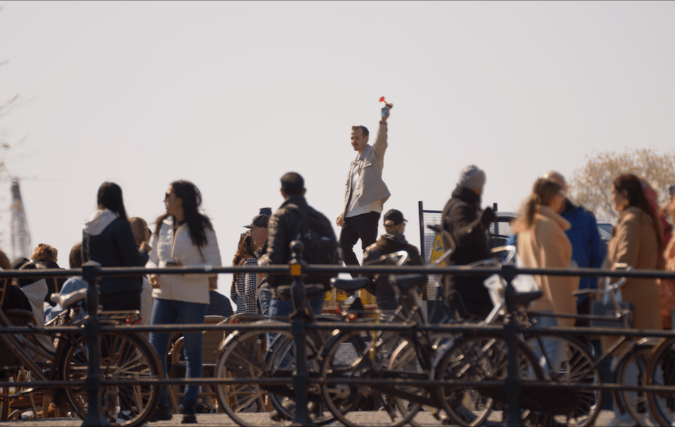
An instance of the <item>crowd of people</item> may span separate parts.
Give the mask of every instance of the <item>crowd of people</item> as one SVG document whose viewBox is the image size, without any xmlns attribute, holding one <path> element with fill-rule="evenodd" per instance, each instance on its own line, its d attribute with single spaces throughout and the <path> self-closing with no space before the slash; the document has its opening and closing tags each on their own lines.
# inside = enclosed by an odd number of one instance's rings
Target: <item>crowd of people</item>
<svg viewBox="0 0 675 427">
<path fill-rule="evenodd" d="M 290 171 L 281 178 L 281 195 L 284 201 L 276 213 L 267 208 L 254 217 L 240 237 L 232 265 L 243 266 L 287 264 L 291 258 L 290 242 L 299 239 L 305 243 L 304 259 L 309 263 L 359 265 L 353 248 L 360 239 L 364 263 L 372 263 L 383 255 L 406 250 L 410 266 L 425 264 L 417 248 L 406 241 L 404 213 L 392 208 L 382 216 L 385 233 L 378 238 L 379 219 L 390 193 L 382 177 L 387 142 L 387 122 L 391 110 L 383 110 L 375 143 L 370 146 L 368 128 L 354 125 L 350 143 L 357 155 L 351 163 L 346 181 L 343 210 L 335 220 L 341 231 L 338 240 L 328 219 L 309 205 L 305 197 L 305 183 L 301 175 Z M 513 226 L 514 234 L 508 244 L 516 246 L 519 260 L 524 267 L 557 268 L 575 267 L 614 268 L 616 263 L 626 263 L 637 269 L 675 269 L 675 246 L 666 217 L 675 218 L 675 186 L 670 188 L 672 201 L 664 210 L 657 205 L 656 191 L 644 180 L 632 174 L 618 175 L 611 186 L 612 199 L 619 218 L 607 248 L 599 236 L 595 215 L 567 199 L 565 178 L 553 170 L 537 179 Z M 143 218 L 127 218 L 120 186 L 106 181 L 98 189 L 97 208 L 84 225 L 82 240 L 69 251 L 69 267 L 78 268 L 90 260 L 104 267 L 145 267 L 222 266 L 218 241 L 211 220 L 199 210 L 203 196 L 193 183 L 181 180 L 170 183 L 164 198 L 165 214 L 156 219 L 153 230 Z M 144 324 L 203 323 L 206 315 L 233 315 L 229 300 L 217 292 L 217 276 L 185 275 L 102 277 L 99 283 L 102 310 L 139 310 Z M 451 235 L 449 265 L 466 265 L 492 257 L 489 227 L 496 217 L 491 208 L 481 209 L 481 196 L 487 179 L 484 171 L 472 164 L 461 171 L 456 187 L 442 213 L 442 228 Z M 236 313 L 256 313 L 272 317 L 288 316 L 293 310 L 292 302 L 281 298 L 276 289 L 292 282 L 291 276 L 241 273 L 233 275 L 230 298 L 236 305 Z M 671 328 L 670 312 L 675 311 L 675 280 L 630 279 L 623 288 L 623 299 L 633 305 L 635 328 L 648 329 Z M 48 321 L 63 309 L 49 300 L 51 292 L 69 293 L 88 286 L 81 276 L 67 279 L 18 279 L 9 287 L 2 307 L 29 309 Z M 532 307 L 537 311 L 558 314 L 590 314 L 591 299 L 573 296 L 574 290 L 598 286 L 597 279 L 554 276 L 535 276 L 544 296 Z M 484 319 L 494 308 L 481 276 L 448 277 L 447 282 L 460 295 L 468 319 Z M 11 263 L 0 251 L 0 266 L 4 269 L 58 268 L 58 251 L 49 245 L 39 244 L 29 259 L 21 259 Z M 186 377 L 195 378 L 202 376 L 201 333 L 185 333 Z M 398 302 L 386 275 L 376 276 L 368 289 L 376 298 L 378 308 L 385 312 L 396 310 Z M 200 387 L 188 384 L 183 403 L 183 423 L 196 423 L 195 409 Z M 153 421 L 172 419 L 167 392 L 164 388 Z M 152 333 L 149 339 L 159 355 L 165 355 L 169 345 L 169 333 Z M 541 317 L 542 325 L 574 325 L 574 318 Z M 330 287 L 330 275 L 305 276 L 305 283 Z M 309 305 L 316 315 L 323 311 L 324 295 L 310 297 Z M 166 371 L 166 357 L 160 358 Z"/>
</svg>

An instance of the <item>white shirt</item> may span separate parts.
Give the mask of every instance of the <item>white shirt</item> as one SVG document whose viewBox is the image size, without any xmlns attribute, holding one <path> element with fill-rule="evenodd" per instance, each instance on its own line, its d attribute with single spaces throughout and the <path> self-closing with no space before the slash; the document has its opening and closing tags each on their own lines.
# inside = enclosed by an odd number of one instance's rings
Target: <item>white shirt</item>
<svg viewBox="0 0 675 427">
<path fill-rule="evenodd" d="M 381 213 L 383 209 L 382 201 L 380 200 L 371 203 L 367 205 L 361 206 L 358 205 L 358 199 L 352 194 L 349 206 L 347 212 L 346 217 L 353 217 L 358 215 L 365 214 L 371 212 L 376 212 Z M 361 177 L 359 173 L 360 168 L 354 166 L 353 169 L 351 179 L 351 191 L 353 192 L 355 188 L 358 188 L 360 183 Z"/>
</svg>

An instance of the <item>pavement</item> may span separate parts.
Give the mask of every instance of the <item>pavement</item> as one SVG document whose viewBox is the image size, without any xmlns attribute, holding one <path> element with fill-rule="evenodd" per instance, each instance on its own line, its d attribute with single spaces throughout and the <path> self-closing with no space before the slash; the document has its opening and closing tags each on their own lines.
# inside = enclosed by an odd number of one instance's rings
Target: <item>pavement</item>
<svg viewBox="0 0 675 427">
<path fill-rule="evenodd" d="M 0 426 L 31 427 L 80 427 L 82 424 L 82 420 L 69 418 L 67 419 L 27 420 L 19 421 L 0 421 Z M 198 425 L 205 427 L 228 426 L 237 426 L 226 414 L 197 414 Z M 269 413 L 254 413 L 247 414 L 249 423 L 258 426 L 281 426 L 288 425 L 291 423 L 281 423 L 272 421 L 269 417 Z M 441 425 L 428 413 L 420 413 L 414 418 L 414 427 L 428 427 Z M 172 420 L 148 424 L 149 427 L 155 427 L 184 426 L 181 422 L 183 416 L 176 414 Z M 595 426 L 606 426 L 609 421 L 614 417 L 612 411 L 602 411 L 596 420 Z M 365 424 L 377 426 L 377 413 L 371 412 L 362 412 L 363 417 L 368 421 Z M 339 423 L 333 423 L 332 425 L 342 425 Z"/>
</svg>

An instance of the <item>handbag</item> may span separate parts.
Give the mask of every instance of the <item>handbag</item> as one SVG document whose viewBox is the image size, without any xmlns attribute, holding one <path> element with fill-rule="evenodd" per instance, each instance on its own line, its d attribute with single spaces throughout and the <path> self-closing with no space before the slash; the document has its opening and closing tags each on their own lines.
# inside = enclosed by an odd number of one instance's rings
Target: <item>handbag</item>
<svg viewBox="0 0 675 427">
<path fill-rule="evenodd" d="M 218 277 L 217 275 L 215 276 L 210 276 L 208 277 L 209 287 L 209 291 L 212 291 L 217 290 L 218 286 Z M 203 260 L 205 263 L 205 259 L 203 255 L 202 251 L 200 247 L 198 247 L 198 249 Z"/>
<path fill-rule="evenodd" d="M 626 328 L 621 318 L 617 317 L 616 308 L 614 304 L 610 299 L 608 294 L 605 294 L 602 301 L 593 301 L 591 307 L 591 314 L 594 316 L 604 316 L 608 319 L 590 319 L 590 327 L 621 328 Z M 628 319 L 628 327 L 633 328 L 633 315 L 634 309 L 633 305 L 628 302 L 623 302 L 620 289 L 616 291 L 616 297 L 621 310 L 624 311 L 629 310 Z M 609 278 L 605 277 L 605 286 L 608 286 L 609 282 Z"/>
</svg>

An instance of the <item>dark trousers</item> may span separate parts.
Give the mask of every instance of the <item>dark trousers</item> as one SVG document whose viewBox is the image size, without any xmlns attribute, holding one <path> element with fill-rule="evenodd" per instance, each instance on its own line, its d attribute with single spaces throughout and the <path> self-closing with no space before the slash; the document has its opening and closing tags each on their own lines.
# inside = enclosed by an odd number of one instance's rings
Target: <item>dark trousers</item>
<svg viewBox="0 0 675 427">
<path fill-rule="evenodd" d="M 106 294 L 100 295 L 100 304 L 102 307 L 103 311 L 124 311 L 141 310 L 140 293 L 115 293 L 113 294 Z"/>
<path fill-rule="evenodd" d="M 381 213 L 375 212 L 370 212 L 368 213 L 359 215 L 352 217 L 344 218 L 344 223 L 340 235 L 340 243 L 343 253 L 344 261 L 345 265 L 360 265 L 356 256 L 353 250 L 354 246 L 360 238 L 363 252 L 369 246 L 375 243 L 377 239 L 378 224 Z"/>
</svg>

